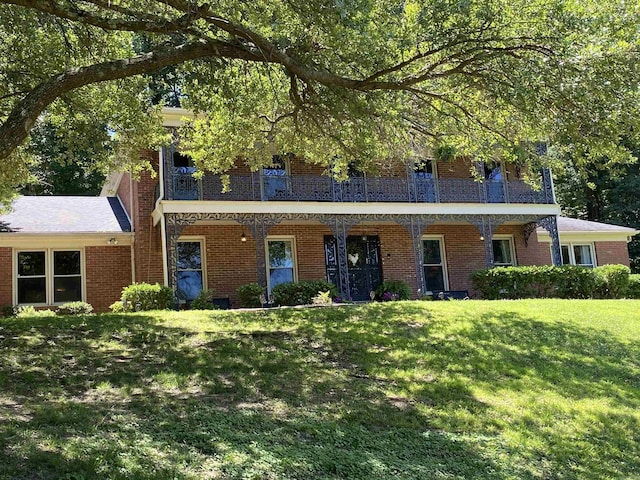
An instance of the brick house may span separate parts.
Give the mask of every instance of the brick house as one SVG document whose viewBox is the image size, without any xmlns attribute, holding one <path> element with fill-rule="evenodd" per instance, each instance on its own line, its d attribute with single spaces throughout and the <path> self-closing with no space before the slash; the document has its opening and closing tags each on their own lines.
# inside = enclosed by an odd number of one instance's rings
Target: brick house
<svg viewBox="0 0 640 480">
<path fill-rule="evenodd" d="M 220 178 L 209 174 L 195 180 L 189 158 L 172 147 L 148 154 L 157 175 L 145 173 L 136 181 L 126 173 L 110 176 L 101 197 L 21 197 L 11 214 L 0 217 L 0 267 L 4 280 L 0 288 L 0 304 L 30 303 L 49 306 L 72 297 L 85 300 L 101 311 L 118 298 L 121 288 L 133 282 L 158 282 L 174 287 L 184 299 L 193 298 L 202 287 L 213 289 L 216 297 L 229 297 L 233 306 L 239 304 L 235 292 L 240 285 L 258 281 L 268 293 L 276 284 L 288 281 L 326 279 L 336 284 L 343 297 L 364 301 L 384 279 L 402 279 L 409 284 L 415 297 L 437 290 L 471 290 L 470 272 L 492 265 L 531 265 L 571 263 L 592 266 L 608 263 L 629 264 L 627 242 L 638 230 L 559 217 L 549 170 L 540 171 L 538 191 L 526 184 L 515 166 L 479 165 L 469 161 L 438 162 L 426 159 L 418 165 L 406 165 L 374 175 L 355 171 L 347 182 L 339 182 L 326 175 L 322 167 L 306 164 L 291 156 L 274 156 L 272 167 L 253 172 L 240 160 L 230 173 L 231 191 L 223 194 Z M 176 127 L 188 112 L 180 109 L 165 109 L 165 126 Z"/>
</svg>

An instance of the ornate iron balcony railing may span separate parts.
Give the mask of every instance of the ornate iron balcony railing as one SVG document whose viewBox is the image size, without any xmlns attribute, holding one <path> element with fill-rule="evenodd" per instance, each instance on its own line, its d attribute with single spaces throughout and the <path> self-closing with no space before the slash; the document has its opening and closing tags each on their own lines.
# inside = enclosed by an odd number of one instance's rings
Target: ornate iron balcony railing
<svg viewBox="0 0 640 480">
<path fill-rule="evenodd" d="M 524 181 L 516 180 L 483 181 L 479 182 L 473 179 L 451 179 L 384 177 L 356 177 L 342 183 L 325 176 L 264 176 L 259 174 L 231 176 L 228 192 L 223 192 L 223 186 L 219 177 L 214 175 L 204 175 L 201 180 L 194 178 L 192 174 L 175 169 L 171 173 L 166 198 L 176 200 L 247 201 L 301 201 L 324 202 L 400 202 L 423 203 L 511 203 L 550 204 L 554 203 L 553 188 L 548 170 L 541 175 L 541 189 L 535 190 Z"/>
</svg>

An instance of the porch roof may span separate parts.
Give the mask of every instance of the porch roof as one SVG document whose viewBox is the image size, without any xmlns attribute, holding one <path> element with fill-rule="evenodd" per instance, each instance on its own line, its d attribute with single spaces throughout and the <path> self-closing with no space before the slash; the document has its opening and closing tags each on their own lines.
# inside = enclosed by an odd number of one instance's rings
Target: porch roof
<svg viewBox="0 0 640 480">
<path fill-rule="evenodd" d="M 0 232 L 7 233 L 41 234 L 98 233 L 122 233 L 131 231 L 131 225 L 118 197 L 56 196 L 23 196 L 18 198 L 13 202 L 11 211 L 4 215 L 0 215 Z"/>
</svg>

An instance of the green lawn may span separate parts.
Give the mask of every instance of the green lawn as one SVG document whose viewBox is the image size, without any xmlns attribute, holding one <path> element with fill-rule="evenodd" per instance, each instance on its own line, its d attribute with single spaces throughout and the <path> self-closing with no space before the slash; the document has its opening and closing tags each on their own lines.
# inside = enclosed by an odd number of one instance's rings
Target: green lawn
<svg viewBox="0 0 640 480">
<path fill-rule="evenodd" d="M 0 320 L 0 478 L 33 479 L 178 479 L 201 478 L 266 479 L 593 478 L 640 478 L 640 301 L 538 301 L 403 302 L 329 308 L 272 310 L 263 312 L 157 312 L 133 315 Z"/>
</svg>

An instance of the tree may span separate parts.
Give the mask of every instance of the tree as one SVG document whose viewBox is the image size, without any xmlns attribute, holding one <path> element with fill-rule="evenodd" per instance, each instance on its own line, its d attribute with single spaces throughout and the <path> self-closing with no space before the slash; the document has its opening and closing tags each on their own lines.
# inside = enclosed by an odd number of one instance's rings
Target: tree
<svg viewBox="0 0 640 480">
<path fill-rule="evenodd" d="M 268 161 L 274 153 L 301 152 L 307 161 L 320 163 L 339 176 L 354 159 L 363 168 L 443 148 L 480 159 L 535 161 L 534 141 L 545 140 L 561 154 L 572 153 L 594 159 L 606 155 L 615 162 L 629 161 L 630 153 L 617 142 L 619 137 L 639 135 L 639 31 L 637 2 L 538 0 L 410 0 L 403 2 L 384 0 L 277 0 L 250 2 L 226 0 L 214 4 L 196 0 L 1 0 L 0 13 L 0 153 L 5 160 L 0 179 L 0 197 L 6 198 L 21 175 L 30 152 L 25 141 L 34 125 L 43 120 L 66 130 L 71 153 L 82 144 L 105 142 L 109 145 L 95 160 L 140 169 L 139 149 L 168 141 L 160 126 L 157 109 L 151 109 L 148 74 L 169 68 L 180 82 L 178 91 L 185 106 L 203 114 L 181 131 L 181 141 L 201 168 L 224 173 L 240 155 L 255 166 Z M 135 54 L 142 38 L 146 53 Z"/>
</svg>

